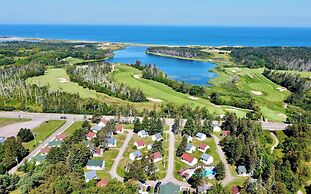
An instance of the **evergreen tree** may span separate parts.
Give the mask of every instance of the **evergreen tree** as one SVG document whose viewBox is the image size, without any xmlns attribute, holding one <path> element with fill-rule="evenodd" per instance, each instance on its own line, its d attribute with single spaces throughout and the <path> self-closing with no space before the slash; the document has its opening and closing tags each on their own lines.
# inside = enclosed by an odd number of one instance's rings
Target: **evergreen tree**
<svg viewBox="0 0 311 194">
<path fill-rule="evenodd" d="M 134 124 L 134 128 L 133 129 L 134 133 L 138 133 L 139 131 L 143 130 L 142 125 L 139 119 L 135 119 Z"/>
<path fill-rule="evenodd" d="M 176 156 L 180 157 L 186 150 L 187 143 L 187 139 L 184 135 L 182 139 L 182 140 L 176 151 Z"/>
<path fill-rule="evenodd" d="M 34 139 L 34 137 L 31 131 L 29 130 L 31 129 L 21 128 L 18 133 L 17 136 L 20 140 L 20 141 L 24 142 L 28 142 Z"/>
</svg>

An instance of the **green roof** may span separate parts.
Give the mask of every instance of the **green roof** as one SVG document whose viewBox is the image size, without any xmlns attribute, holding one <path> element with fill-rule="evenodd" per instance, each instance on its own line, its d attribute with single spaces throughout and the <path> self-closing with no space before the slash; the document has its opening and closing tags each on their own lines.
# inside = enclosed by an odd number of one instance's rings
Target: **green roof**
<svg viewBox="0 0 311 194">
<path fill-rule="evenodd" d="M 88 160 L 87 165 L 88 166 L 95 166 L 102 167 L 105 163 L 105 161 L 101 160 Z"/>
<path fill-rule="evenodd" d="M 52 141 L 48 143 L 48 146 L 51 147 L 55 147 L 61 145 L 61 141 Z"/>
<path fill-rule="evenodd" d="M 180 192 L 180 186 L 174 184 L 170 182 L 168 183 L 160 186 L 160 194 L 179 194 Z"/>
<path fill-rule="evenodd" d="M 36 161 L 36 162 L 40 162 L 46 159 L 46 156 L 44 155 L 38 155 L 32 158 L 32 159 Z"/>
</svg>

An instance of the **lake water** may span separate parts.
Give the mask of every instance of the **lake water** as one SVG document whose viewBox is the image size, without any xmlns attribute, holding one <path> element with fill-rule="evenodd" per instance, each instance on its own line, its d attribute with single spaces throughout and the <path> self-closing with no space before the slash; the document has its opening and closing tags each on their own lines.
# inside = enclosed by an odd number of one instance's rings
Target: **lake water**
<svg viewBox="0 0 311 194">
<path fill-rule="evenodd" d="M 148 47 L 132 46 L 127 48 L 123 50 L 119 50 L 114 52 L 115 56 L 107 61 L 113 62 L 133 64 L 137 60 L 141 61 L 144 64 L 154 64 L 166 73 L 170 78 L 175 79 L 180 81 L 184 81 L 191 84 L 202 85 L 207 85 L 208 81 L 212 78 L 217 77 L 217 74 L 209 71 L 210 69 L 215 67 L 215 64 L 207 62 L 203 62 L 187 60 L 176 59 L 174 58 L 162 57 L 151 55 L 146 54 L 145 51 Z"/>
<path fill-rule="evenodd" d="M 54 39 L 83 40 L 98 41 L 127 42 L 131 43 L 152 44 L 177 45 L 203 45 L 216 46 L 223 45 L 234 46 L 238 45 L 251 46 L 311 46 L 311 28 L 275 28 L 253 27 L 184 27 L 152 26 L 114 26 L 92 25 L 0 25 L 0 36 L 27 37 L 32 37 Z M 206 85 L 209 79 L 218 76 L 214 73 L 208 71 L 216 66 L 210 63 L 204 62 L 181 60 L 169 58 L 153 56 L 145 54 L 146 47 L 129 47 L 127 49 L 115 52 L 115 57 L 109 61 L 114 62 L 133 63 L 137 60 L 141 60 L 144 64 L 151 63 L 156 65 L 169 75 L 172 79 L 183 80 L 192 84 Z"/>
</svg>

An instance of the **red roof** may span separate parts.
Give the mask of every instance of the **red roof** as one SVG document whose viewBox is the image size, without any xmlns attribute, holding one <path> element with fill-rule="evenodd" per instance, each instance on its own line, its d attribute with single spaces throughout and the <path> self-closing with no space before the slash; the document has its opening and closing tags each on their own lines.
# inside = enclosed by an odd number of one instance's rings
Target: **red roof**
<svg viewBox="0 0 311 194">
<path fill-rule="evenodd" d="M 49 152 L 50 148 L 49 147 L 45 147 L 43 148 L 39 151 L 43 154 L 47 154 Z"/>
<path fill-rule="evenodd" d="M 153 159 L 157 159 L 162 157 L 160 152 L 158 151 L 154 153 L 153 154 Z"/>
<path fill-rule="evenodd" d="M 107 120 L 104 118 L 102 118 L 100 122 L 105 123 L 103 124 L 107 124 L 108 120 Z"/>
<path fill-rule="evenodd" d="M 201 143 L 199 146 L 200 149 L 205 150 L 207 146 L 206 144 Z"/>
<path fill-rule="evenodd" d="M 232 194 L 238 194 L 240 191 L 240 187 L 239 186 L 235 186 L 233 187 L 232 188 Z"/>
<path fill-rule="evenodd" d="M 224 136 L 226 136 L 230 135 L 230 131 L 228 130 L 226 130 L 222 132 L 223 137 Z"/>
<path fill-rule="evenodd" d="M 181 157 L 182 159 L 188 161 L 186 162 L 192 163 L 192 162 L 194 159 L 194 157 L 187 153 L 183 153 L 183 155 Z"/>
<path fill-rule="evenodd" d="M 116 127 L 116 131 L 122 132 L 123 130 L 123 126 L 119 124 L 118 124 L 114 127 Z"/>
<path fill-rule="evenodd" d="M 95 153 L 98 155 L 100 155 L 102 151 L 101 148 L 97 147 L 95 149 Z"/>
<path fill-rule="evenodd" d="M 143 140 L 140 140 L 136 141 L 136 144 L 140 147 L 145 145 Z"/>
<path fill-rule="evenodd" d="M 59 142 L 60 141 L 66 138 L 68 136 L 65 134 L 60 134 L 56 136 L 56 138 Z"/>
<path fill-rule="evenodd" d="M 88 132 L 86 136 L 89 138 L 91 138 L 91 139 L 95 137 L 96 135 L 96 133 L 89 131 L 91 132 Z"/>
<path fill-rule="evenodd" d="M 108 182 L 108 180 L 106 179 L 102 179 L 97 183 L 97 187 L 102 187 L 107 186 Z"/>
</svg>

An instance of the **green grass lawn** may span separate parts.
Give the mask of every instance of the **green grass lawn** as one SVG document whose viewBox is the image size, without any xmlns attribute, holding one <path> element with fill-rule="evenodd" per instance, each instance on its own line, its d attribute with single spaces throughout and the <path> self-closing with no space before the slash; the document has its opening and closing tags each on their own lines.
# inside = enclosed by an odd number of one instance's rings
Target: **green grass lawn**
<svg viewBox="0 0 311 194">
<path fill-rule="evenodd" d="M 151 137 L 141 138 L 136 134 L 135 133 L 129 143 L 128 147 L 127 147 L 125 152 L 121 160 L 117 169 L 117 172 L 119 176 L 124 177 L 125 175 L 124 167 L 129 163 L 132 162 L 129 158 L 130 153 L 135 152 L 133 151 L 137 150 L 135 146 L 133 145 L 134 143 L 135 142 L 141 139 L 143 139 L 144 143 L 145 143 L 146 147 L 140 150 L 141 151 L 143 155 L 148 153 L 147 146 L 148 145 L 153 143 Z M 163 179 L 166 175 L 168 162 L 168 141 L 164 141 L 163 144 L 164 152 L 164 156 L 162 153 L 163 160 L 156 163 L 159 169 L 159 173 L 158 171 L 157 174 L 159 177 L 159 179 Z M 166 135 L 164 137 L 166 140 Z"/>
<path fill-rule="evenodd" d="M 4 127 L 4 126 L 19 122 L 24 122 L 32 120 L 30 119 L 26 119 L 10 118 L 0 118 L 0 127 Z"/>
<path fill-rule="evenodd" d="M 66 129 L 63 133 L 64 134 L 68 135 L 66 136 L 71 136 L 75 131 L 81 128 L 82 128 L 83 121 L 77 121 L 75 122 Z"/>
<path fill-rule="evenodd" d="M 70 57 L 68 57 L 64 59 L 62 59 L 70 64 L 75 64 L 83 62 L 84 60 L 76 58 Z"/>
<path fill-rule="evenodd" d="M 286 121 L 286 115 L 285 117 L 286 110 L 285 105 L 283 101 L 291 94 L 288 90 L 281 90 L 283 87 L 274 83 L 262 75 L 263 68 L 255 69 L 243 68 L 239 68 L 236 67 L 232 68 L 225 68 L 220 71 L 216 71 L 220 76 L 210 81 L 215 87 L 219 86 L 223 83 L 227 82 L 233 75 L 238 75 L 239 77 L 238 85 L 240 89 L 247 92 L 255 99 L 257 103 L 260 107 L 262 112 L 266 119 L 273 121 Z"/>
<path fill-rule="evenodd" d="M 63 120 L 50 120 L 43 123 L 39 126 L 38 127 L 33 129 L 32 131 L 36 136 L 36 138 L 30 142 L 24 143 L 25 148 L 29 149 L 30 152 L 35 149 L 38 145 L 63 125 L 65 124 L 65 121 Z"/>
<path fill-rule="evenodd" d="M 112 77 L 117 82 L 130 85 L 130 86 L 140 88 L 146 96 L 150 98 L 154 98 L 162 101 L 163 102 L 171 102 L 175 104 L 180 105 L 187 104 L 193 107 L 197 107 L 198 106 L 203 107 L 207 107 L 211 113 L 222 114 L 226 111 L 231 111 L 236 113 L 240 116 L 245 116 L 246 111 L 241 109 L 225 106 L 217 106 L 213 104 L 209 101 L 205 99 L 201 99 L 195 100 L 189 98 L 189 95 L 180 93 L 175 91 L 169 87 L 161 83 L 141 78 L 134 78 L 134 75 L 141 75 L 141 71 L 129 66 L 123 65 L 116 65 L 115 71 L 113 72 Z"/>
</svg>

